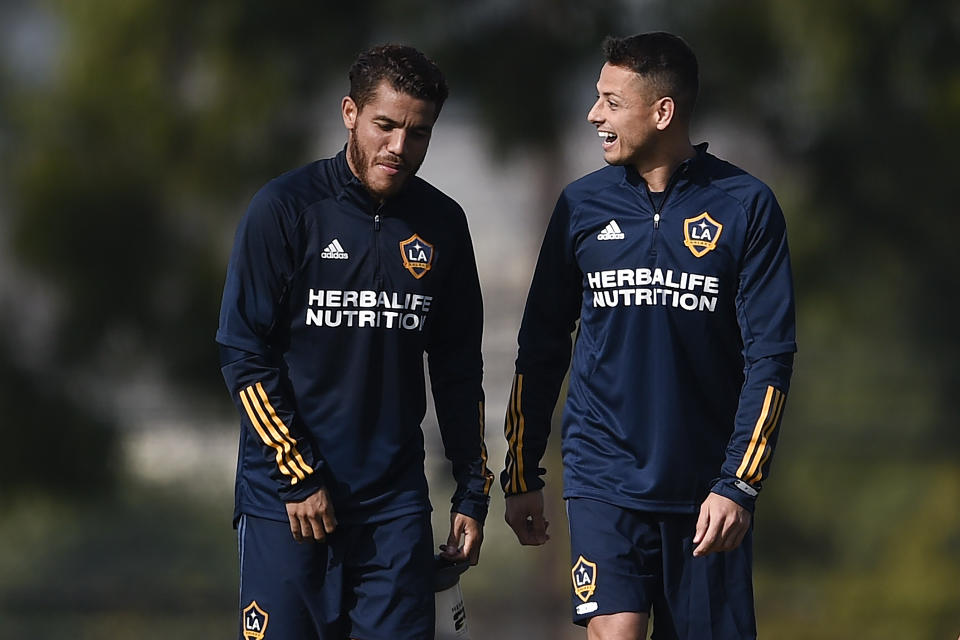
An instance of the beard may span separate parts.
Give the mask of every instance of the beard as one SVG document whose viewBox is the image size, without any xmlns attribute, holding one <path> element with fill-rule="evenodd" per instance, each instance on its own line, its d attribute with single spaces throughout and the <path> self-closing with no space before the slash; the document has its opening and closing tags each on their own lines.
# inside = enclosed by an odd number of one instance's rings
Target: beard
<svg viewBox="0 0 960 640">
<path fill-rule="evenodd" d="M 357 140 L 356 135 L 351 131 L 348 138 L 347 152 L 352 166 L 357 173 L 357 177 L 370 194 L 380 201 L 394 195 L 400 191 L 410 177 L 414 175 L 420 166 L 411 167 L 403 158 L 391 154 L 387 154 L 379 159 L 394 166 L 398 165 L 407 174 L 400 179 L 388 181 L 386 185 L 381 187 L 373 184 L 370 179 L 370 170 L 376 158 L 372 158 Z"/>
</svg>

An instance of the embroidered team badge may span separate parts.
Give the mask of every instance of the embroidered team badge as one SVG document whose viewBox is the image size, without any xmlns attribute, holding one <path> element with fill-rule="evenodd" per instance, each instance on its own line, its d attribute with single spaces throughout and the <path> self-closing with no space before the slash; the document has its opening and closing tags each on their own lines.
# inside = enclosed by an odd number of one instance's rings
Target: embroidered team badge
<svg viewBox="0 0 960 640">
<path fill-rule="evenodd" d="M 690 249 L 694 256 L 698 258 L 715 249 L 723 228 L 723 225 L 712 219 L 708 212 L 705 211 L 696 217 L 685 219 L 683 228 L 685 240 L 683 244 Z"/>
<path fill-rule="evenodd" d="M 420 279 L 431 269 L 434 252 L 433 245 L 425 241 L 416 234 L 399 243 L 404 266 L 415 278 Z"/>
<path fill-rule="evenodd" d="M 572 569 L 572 577 L 574 592 L 583 602 L 587 602 L 592 596 L 597 587 L 597 564 L 586 560 L 581 554 Z"/>
<path fill-rule="evenodd" d="M 243 635 L 245 640 L 263 640 L 266 630 L 269 618 L 268 614 L 260 608 L 256 601 L 252 601 L 250 605 L 243 610 Z"/>
</svg>

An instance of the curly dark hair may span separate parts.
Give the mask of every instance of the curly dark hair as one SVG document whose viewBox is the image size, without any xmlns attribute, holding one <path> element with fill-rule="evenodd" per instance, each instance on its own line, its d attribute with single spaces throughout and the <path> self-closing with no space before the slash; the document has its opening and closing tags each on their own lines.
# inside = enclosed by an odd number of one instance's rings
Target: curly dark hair
<svg viewBox="0 0 960 640">
<path fill-rule="evenodd" d="M 393 44 L 387 44 L 374 47 L 360 54 L 354 62 L 349 71 L 350 87 L 349 95 L 360 109 L 372 100 L 377 88 L 384 79 L 396 90 L 417 98 L 433 102 L 436 108 L 435 113 L 438 116 L 448 95 L 448 89 L 443 74 L 435 63 L 418 50 L 409 46 Z"/>
<path fill-rule="evenodd" d="M 688 121 L 692 115 L 699 90 L 698 63 L 694 52 L 682 38 L 666 32 L 650 32 L 622 38 L 610 36 L 603 41 L 602 49 L 608 64 L 632 70 L 646 80 L 659 95 L 673 98 L 679 115 Z"/>
</svg>

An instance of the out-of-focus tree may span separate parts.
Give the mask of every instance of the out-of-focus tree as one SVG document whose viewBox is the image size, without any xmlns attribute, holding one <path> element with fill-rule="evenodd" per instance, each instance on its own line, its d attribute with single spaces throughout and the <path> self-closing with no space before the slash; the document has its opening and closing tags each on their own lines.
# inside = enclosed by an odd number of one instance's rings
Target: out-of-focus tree
<svg viewBox="0 0 960 640">
<path fill-rule="evenodd" d="M 346 89 L 346 67 L 358 51 L 380 41 L 407 41 L 426 49 L 444 68 L 455 95 L 485 127 L 495 156 L 521 151 L 540 159 L 544 214 L 569 176 L 561 163 L 569 113 L 580 119 L 593 95 L 591 76 L 599 69 L 601 36 L 665 28 L 683 34 L 699 53 L 703 84 L 698 118 L 743 134 L 744 146 L 760 141 L 774 164 L 747 168 L 772 184 L 788 215 L 798 291 L 800 353 L 778 461 L 758 514 L 761 589 L 784 597 L 769 628 L 776 637 L 931 637 L 949 630 L 951 578 L 941 567 L 960 565 L 955 495 L 960 413 L 952 396 L 960 381 L 960 343 L 955 334 L 958 217 L 951 213 L 960 185 L 952 176 L 953 152 L 960 139 L 960 5 L 946 0 L 746 1 L 489 2 L 408 0 L 337 3 L 268 3 L 249 0 L 51 0 L 43 3 L 9 2 L 0 7 L 7 34 L 26 14 L 51 27 L 55 46 L 23 44 L 24 69 L 0 65 L 0 208 L 6 265 L 15 263 L 21 284 L 5 286 L 0 396 L 12 451 L 43 451 L 43 474 L 32 456 L 8 456 L 0 475 L 5 490 L 70 488 L 87 493 L 110 485 L 117 446 L 108 423 L 111 390 L 147 370 L 198 400 L 223 399 L 212 338 L 230 233 L 248 197 L 263 181 L 312 157 L 322 115 Z M 37 290 L 44 304 L 23 305 Z"/>
</svg>

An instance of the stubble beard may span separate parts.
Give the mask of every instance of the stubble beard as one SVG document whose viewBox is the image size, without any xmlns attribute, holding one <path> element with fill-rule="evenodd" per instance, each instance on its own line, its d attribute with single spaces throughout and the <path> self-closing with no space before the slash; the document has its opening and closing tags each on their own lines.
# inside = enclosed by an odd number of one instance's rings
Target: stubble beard
<svg viewBox="0 0 960 640">
<path fill-rule="evenodd" d="M 405 162 L 401 163 L 407 174 L 401 182 L 393 184 L 386 190 L 377 189 L 369 182 L 369 174 L 371 162 L 371 158 L 357 141 L 354 133 L 350 132 L 348 139 L 347 151 L 353 168 L 357 172 L 357 177 L 366 190 L 377 199 L 382 201 L 386 198 L 394 195 L 401 190 L 409 178 L 416 174 L 419 167 L 411 167 Z"/>
</svg>

